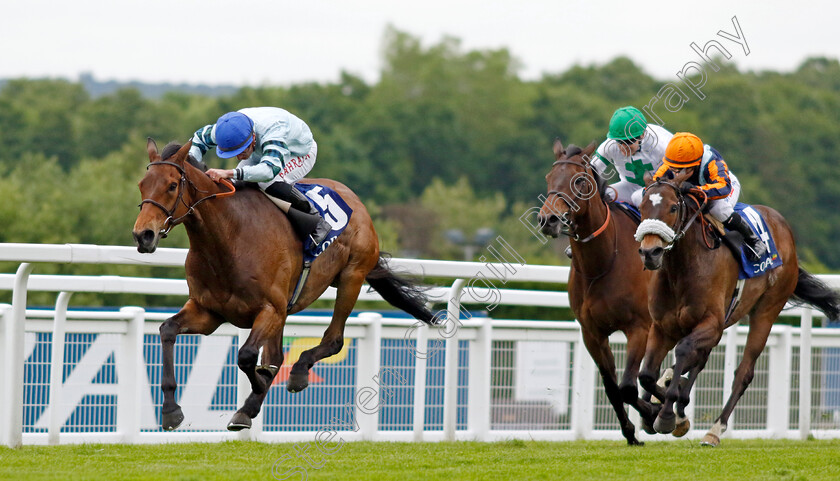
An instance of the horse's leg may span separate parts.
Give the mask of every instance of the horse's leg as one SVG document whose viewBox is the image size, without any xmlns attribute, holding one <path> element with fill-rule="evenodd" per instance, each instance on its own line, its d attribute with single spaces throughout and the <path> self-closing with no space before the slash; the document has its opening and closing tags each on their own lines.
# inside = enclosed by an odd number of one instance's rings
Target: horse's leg
<svg viewBox="0 0 840 481">
<path fill-rule="evenodd" d="M 292 392 L 299 392 L 308 386 L 309 371 L 315 363 L 322 359 L 339 353 L 343 347 L 344 343 L 343 335 L 346 321 L 352 311 L 364 282 L 365 275 L 361 270 L 357 269 L 349 273 L 343 272 L 340 276 L 332 319 L 323 336 L 319 345 L 301 353 L 298 360 L 291 369 L 287 384 L 287 391 Z"/>
<path fill-rule="evenodd" d="M 639 375 L 639 382 L 644 389 L 662 402 L 664 402 L 665 396 L 665 389 L 657 384 L 660 367 L 668 353 L 675 343 L 664 335 L 659 327 L 654 323 L 650 329 L 648 337 L 647 346 L 642 368 Z"/>
<path fill-rule="evenodd" d="M 283 328 L 285 324 L 285 311 L 279 312 L 269 303 L 259 312 L 254 321 L 250 335 L 238 352 L 238 367 L 248 378 L 251 384 L 252 392 L 241 407 L 235 414 L 228 425 L 228 430 L 235 431 L 251 427 L 251 421 L 259 412 L 273 380 L 283 360 L 282 345 Z M 263 349 L 263 364 L 258 368 L 259 348 Z"/>
<path fill-rule="evenodd" d="M 763 350 L 775 319 L 785 304 L 781 304 L 770 309 L 764 310 L 751 316 L 749 330 L 742 359 L 736 370 L 732 386 L 732 391 L 720 415 L 702 440 L 701 445 L 716 446 L 720 444 L 720 436 L 726 431 L 728 420 L 737 403 L 754 377 L 755 362 Z"/>
<path fill-rule="evenodd" d="M 638 391 L 637 382 L 642 359 L 645 353 L 649 329 L 643 328 L 629 330 L 626 334 L 627 338 L 627 360 L 621 383 L 619 389 L 623 402 L 627 403 L 639 412 L 643 419 L 643 424 L 652 425 L 658 412 L 659 406 L 655 407 L 649 403 L 650 397 L 646 400 L 638 398 Z"/>
<path fill-rule="evenodd" d="M 175 392 L 177 385 L 174 368 L 174 346 L 178 334 L 199 334 L 208 335 L 215 331 L 224 321 L 221 317 L 208 311 L 189 299 L 180 311 L 162 323 L 159 329 L 162 348 L 162 367 L 161 388 L 163 392 L 163 403 L 161 411 L 161 425 L 164 430 L 174 430 L 180 425 L 184 418 L 183 412 L 175 400 Z"/>
<path fill-rule="evenodd" d="M 598 367 L 604 386 L 606 394 L 618 418 L 622 433 L 629 445 L 644 445 L 635 437 L 635 427 L 630 420 L 624 406 L 617 382 L 614 357 L 608 343 L 608 337 L 597 337 L 586 330 L 582 330 L 582 335 L 585 346 Z"/>
<path fill-rule="evenodd" d="M 682 375 L 696 368 L 699 372 L 699 366 L 705 365 L 708 355 L 720 339 L 722 330 L 722 323 L 718 321 L 716 317 L 710 316 L 696 326 L 689 335 L 684 338 L 676 345 L 675 352 L 674 379 L 665 391 L 665 397 L 660 411 L 654 424 L 654 428 L 658 433 L 667 434 L 673 432 L 676 426 L 676 415 L 674 411 L 674 405 L 680 397 L 681 384 L 685 382 L 680 380 Z"/>
<path fill-rule="evenodd" d="M 676 403 L 676 425 L 674 430 L 671 434 L 676 437 L 682 437 L 690 431 L 691 424 L 685 413 L 685 408 L 690 402 L 690 396 L 691 390 L 699 374 L 705 366 L 708 359 L 708 355 L 704 360 L 689 371 L 689 375 L 687 379 L 682 377 L 678 378 L 679 386 L 679 396 Z"/>
</svg>

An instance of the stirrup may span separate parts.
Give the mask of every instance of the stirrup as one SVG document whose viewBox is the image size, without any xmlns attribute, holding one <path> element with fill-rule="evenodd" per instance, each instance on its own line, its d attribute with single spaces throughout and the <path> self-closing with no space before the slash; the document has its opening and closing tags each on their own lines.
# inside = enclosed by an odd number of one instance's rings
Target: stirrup
<svg viewBox="0 0 840 481">
<path fill-rule="evenodd" d="M 566 247 L 564 251 L 565 255 L 570 259 L 572 258 L 572 250 L 570 245 Z"/>
<path fill-rule="evenodd" d="M 749 260 L 753 262 L 757 262 L 761 260 L 767 253 L 766 245 L 760 240 L 756 245 L 760 245 L 764 248 L 755 249 L 749 242 L 744 242 L 746 249 L 746 254 Z"/>
<path fill-rule="evenodd" d="M 332 226 L 327 221 L 322 218 L 321 217 L 314 231 L 309 234 L 309 236 L 312 241 L 314 245 L 320 245 L 328 236 L 332 230 Z"/>
</svg>

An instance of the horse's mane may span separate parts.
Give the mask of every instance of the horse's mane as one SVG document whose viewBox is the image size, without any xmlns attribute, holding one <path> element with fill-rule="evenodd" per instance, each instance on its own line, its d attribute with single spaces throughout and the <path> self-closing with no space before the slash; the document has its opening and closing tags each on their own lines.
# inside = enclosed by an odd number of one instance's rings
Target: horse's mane
<svg viewBox="0 0 840 481">
<path fill-rule="evenodd" d="M 601 176 L 597 170 L 593 168 L 591 171 L 598 187 L 598 191 L 601 198 L 606 198 L 606 191 L 608 184 L 606 180 Z M 578 145 L 571 144 L 566 148 L 565 155 L 567 159 L 581 154 L 583 150 Z M 591 158 L 585 158 L 583 162 L 591 163 Z"/>
<path fill-rule="evenodd" d="M 172 141 L 167 144 L 162 150 L 160 155 L 162 160 L 166 160 L 173 156 L 177 152 L 181 149 L 182 145 L 176 141 Z M 204 162 L 200 162 L 190 155 L 188 155 L 187 160 L 189 163 L 203 172 L 205 172 L 208 170 L 208 166 Z"/>
</svg>

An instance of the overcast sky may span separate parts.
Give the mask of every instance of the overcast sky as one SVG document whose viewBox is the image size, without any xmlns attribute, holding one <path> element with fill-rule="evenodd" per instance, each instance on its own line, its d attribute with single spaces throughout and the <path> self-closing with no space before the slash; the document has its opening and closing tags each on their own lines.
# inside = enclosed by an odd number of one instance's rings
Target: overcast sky
<svg viewBox="0 0 840 481">
<path fill-rule="evenodd" d="M 106 80 L 247 85 L 287 85 L 306 81 L 335 82 L 343 69 L 372 82 L 379 78 L 383 32 L 388 24 L 421 39 L 425 47 L 439 42 L 445 34 L 461 39 L 464 50 L 506 48 L 523 63 L 522 78 L 537 79 L 544 73 L 560 73 L 575 64 L 601 64 L 621 54 L 631 58 L 659 80 L 672 80 L 687 62 L 699 60 L 690 47 L 692 41 L 701 47 L 716 38 L 741 70 L 792 70 L 808 56 L 840 57 L 839 5 L 826 0 L 760 1 L 708 0 L 701 2 L 609 0 L 604 2 L 579 0 L 431 0 L 415 1 L 393 0 L 141 0 L 7 0 L 3 2 L 0 33 L 0 78 L 29 77 L 61 77 L 76 80 L 81 72 L 90 72 L 99 80 Z M 736 43 L 718 36 L 719 30 L 735 35 L 732 18 L 736 16 L 750 53 Z"/>
</svg>

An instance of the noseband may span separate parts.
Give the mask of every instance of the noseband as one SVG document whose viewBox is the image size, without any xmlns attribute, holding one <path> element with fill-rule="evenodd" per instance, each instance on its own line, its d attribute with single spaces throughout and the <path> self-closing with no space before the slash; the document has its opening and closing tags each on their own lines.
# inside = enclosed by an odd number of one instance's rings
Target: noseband
<svg viewBox="0 0 840 481">
<path fill-rule="evenodd" d="M 607 210 L 606 219 L 602 226 L 586 237 L 582 239 L 579 234 L 575 231 L 575 225 L 569 214 L 573 209 L 573 207 L 561 192 L 553 190 L 547 193 L 548 196 L 556 195 L 562 199 L 566 204 L 569 210 L 559 216 L 561 222 L 565 228 L 565 232 L 560 231 L 574 240 L 583 243 L 589 242 L 605 231 L 611 219 L 611 215 L 609 207 L 604 200 L 599 196 Z M 586 161 L 582 164 L 568 160 L 558 160 L 553 163 L 553 167 L 560 164 L 569 164 L 584 168 L 583 175 L 586 175 L 591 167 Z M 577 173 L 572 179 L 572 183 L 576 177 L 582 173 Z M 596 177 L 589 174 L 593 179 Z"/>
<path fill-rule="evenodd" d="M 187 183 L 198 192 L 207 194 L 209 191 L 204 191 L 196 187 L 194 183 L 187 178 L 185 170 L 179 165 L 173 162 L 167 161 L 158 161 L 147 164 L 147 170 L 153 166 L 168 165 L 177 169 L 180 174 L 179 187 L 178 195 L 172 208 L 169 209 L 153 199 L 143 199 L 138 206 L 142 208 L 143 204 L 148 203 L 157 207 L 163 211 L 167 216 L 163 227 L 160 232 L 161 238 L 166 238 L 173 227 L 183 222 L 186 217 L 193 213 L 195 208 L 201 203 L 209 199 L 226 197 L 234 194 L 236 190 L 232 183 L 226 179 L 220 179 L 220 182 L 227 186 L 231 190 L 227 192 L 214 193 L 201 198 L 189 205 L 183 199 L 183 194 Z M 175 212 L 178 207 L 179 203 L 184 205 L 187 209 L 186 213 L 174 219 Z"/>
<path fill-rule="evenodd" d="M 659 185 L 665 185 L 673 189 L 677 197 L 677 204 L 679 207 L 679 213 L 673 226 L 669 226 L 658 219 L 644 219 L 638 228 L 635 236 L 636 240 L 640 242 L 645 235 L 652 234 L 658 235 L 668 242 L 664 247 L 666 251 L 671 250 L 678 241 L 685 235 L 692 224 L 699 216 L 703 208 L 708 202 L 708 198 L 706 193 L 700 189 L 693 189 L 690 191 L 702 194 L 703 198 L 702 203 L 693 196 L 684 194 L 680 188 L 672 183 L 664 180 L 659 180 L 644 189 L 646 191 L 651 187 Z M 686 198 L 690 199 L 696 203 L 696 208 L 692 214 L 688 218 L 689 206 Z M 671 237 L 670 241 L 664 237 Z"/>
</svg>

